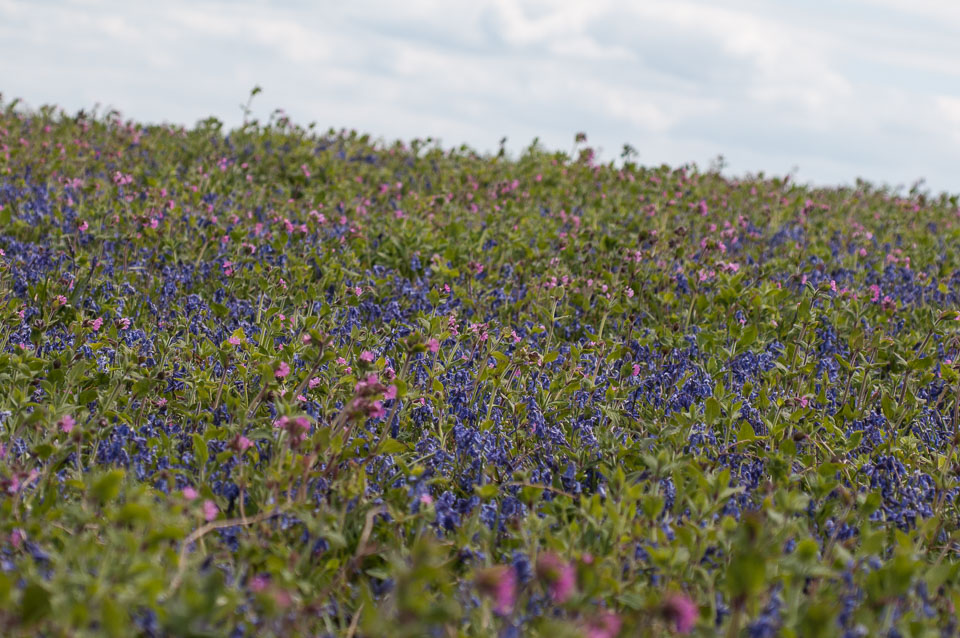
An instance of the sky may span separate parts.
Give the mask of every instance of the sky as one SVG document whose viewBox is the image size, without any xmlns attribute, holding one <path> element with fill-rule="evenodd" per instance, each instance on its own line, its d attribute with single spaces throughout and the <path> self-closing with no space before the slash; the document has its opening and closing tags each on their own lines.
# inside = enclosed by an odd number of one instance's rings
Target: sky
<svg viewBox="0 0 960 638">
<path fill-rule="evenodd" d="M 694 164 L 707 170 L 722 154 L 727 175 L 793 176 L 798 181 L 828 186 L 853 184 L 857 178 L 903 190 L 924 178 L 923 191 L 960 194 L 960 2 L 929 0 L 580 0 L 366 1 L 166 0 L 157 3 L 132 0 L 0 0 L 0 89 L 5 103 L 20 97 L 30 108 L 52 103 L 69 111 L 115 108 L 126 118 L 191 125 L 213 115 L 232 127 L 242 121 L 241 105 L 255 85 L 264 89 L 252 102 L 254 116 L 264 119 L 280 107 L 298 124 L 353 129 L 387 140 L 434 137 L 447 148 L 465 143 L 479 151 L 495 151 L 504 136 L 511 153 L 519 153 L 537 138 L 545 149 L 571 151 L 575 134 L 582 131 L 603 160 L 618 159 L 625 143 L 636 149 L 641 165 Z"/>
</svg>

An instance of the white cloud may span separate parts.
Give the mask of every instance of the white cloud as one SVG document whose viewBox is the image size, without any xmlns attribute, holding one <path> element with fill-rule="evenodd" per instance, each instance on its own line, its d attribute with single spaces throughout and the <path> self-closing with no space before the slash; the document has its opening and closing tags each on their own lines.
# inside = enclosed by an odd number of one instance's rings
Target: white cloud
<svg viewBox="0 0 960 638">
<path fill-rule="evenodd" d="M 180 6 L 169 4 L 165 13 L 174 23 L 184 27 L 201 37 L 207 38 L 228 37 L 242 42 L 251 41 L 275 49 L 291 62 L 316 62 L 329 56 L 329 48 L 321 34 L 313 31 L 291 18 L 273 17 L 276 12 L 261 10 L 232 12 L 222 6 L 187 5 Z"/>
<path fill-rule="evenodd" d="M 935 102 L 937 107 L 944 118 L 952 125 L 952 129 L 946 129 L 951 132 L 951 136 L 956 144 L 960 145 L 960 97 L 948 96 L 938 96 Z"/>
<path fill-rule="evenodd" d="M 103 35 L 128 44 L 137 42 L 141 40 L 143 36 L 142 31 L 129 23 L 126 19 L 121 16 L 115 15 L 100 17 L 94 21 L 96 27 Z"/>
<path fill-rule="evenodd" d="M 640 149 L 643 162 L 704 163 L 723 152 L 734 170 L 784 172 L 799 164 L 800 176 L 824 182 L 849 182 L 857 176 L 905 184 L 924 174 L 932 186 L 959 191 L 960 96 L 948 94 L 960 75 L 960 4 L 927 0 L 880 0 L 871 4 L 821 0 L 814 5 L 754 0 L 593 0 L 483 0 L 468 4 L 427 0 L 351 2 L 326 6 L 252 1 L 174 0 L 155 5 L 106 0 L 62 0 L 43 3 L 0 0 L 0 69 L 5 97 L 22 96 L 30 103 L 58 102 L 72 111 L 102 101 L 133 117 L 191 123 L 212 113 L 232 124 L 240 119 L 239 105 L 255 83 L 266 89 L 254 105 L 262 115 L 281 105 L 297 120 L 364 130 L 387 137 L 441 137 L 448 145 L 463 142 L 488 150 L 505 134 L 517 150 L 537 136 L 550 147 L 567 149 L 575 131 L 584 130 L 613 157 L 625 141 Z"/>
</svg>

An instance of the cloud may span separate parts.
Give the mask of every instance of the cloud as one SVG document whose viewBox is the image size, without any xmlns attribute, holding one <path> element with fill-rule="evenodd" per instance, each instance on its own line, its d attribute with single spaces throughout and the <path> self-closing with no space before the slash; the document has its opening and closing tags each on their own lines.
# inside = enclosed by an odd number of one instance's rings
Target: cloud
<svg viewBox="0 0 960 638">
<path fill-rule="evenodd" d="M 948 96 L 938 96 L 936 99 L 936 105 L 942 115 L 952 126 L 951 136 L 955 144 L 960 144 L 960 97 Z"/>
<path fill-rule="evenodd" d="M 183 5 L 169 4 L 164 14 L 170 21 L 202 38 L 218 39 L 227 38 L 244 42 L 253 42 L 277 51 L 285 60 L 296 63 L 309 63 L 327 59 L 330 55 L 330 49 L 324 37 L 290 17 L 276 16 L 277 12 L 256 8 L 249 11 L 232 12 L 219 5 Z"/>
<path fill-rule="evenodd" d="M 23 96 L 29 103 L 58 102 L 72 111 L 102 101 L 132 117 L 192 123 L 213 113 L 230 124 L 240 121 L 239 106 L 255 83 L 266 89 L 253 105 L 260 114 L 282 105 L 296 120 L 363 130 L 389 138 L 440 137 L 450 146 L 464 142 L 488 151 L 506 134 L 517 151 L 537 136 L 547 147 L 568 149 L 574 132 L 582 130 L 612 158 L 626 141 L 640 149 L 642 161 L 705 164 L 722 152 L 736 171 L 786 172 L 798 164 L 800 177 L 823 183 L 850 182 L 857 176 L 904 184 L 924 174 L 931 186 L 958 191 L 958 94 L 950 92 L 960 74 L 960 7 L 928 0 L 880 0 L 868 9 L 863 3 L 816 0 L 803 4 L 749 0 L 646 0 L 641 3 L 624 0 L 483 0 L 467 4 L 433 0 L 365 1 L 326 5 L 257 1 L 173 0 L 157 5 L 104 0 L 57 0 L 45 3 L 0 0 L 0 69 L 6 97 Z"/>
</svg>

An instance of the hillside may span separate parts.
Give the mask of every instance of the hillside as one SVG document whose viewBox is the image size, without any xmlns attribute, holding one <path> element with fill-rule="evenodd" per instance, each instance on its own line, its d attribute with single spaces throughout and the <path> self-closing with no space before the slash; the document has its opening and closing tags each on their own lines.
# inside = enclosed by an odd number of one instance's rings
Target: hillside
<svg viewBox="0 0 960 638">
<path fill-rule="evenodd" d="M 443 148 L 427 140 L 388 144 L 353 131 L 312 131 L 279 117 L 228 131 L 213 118 L 189 130 L 44 109 L 28 113 L 0 104 L 0 426 L 0 633 L 6 636 L 333 636 L 657 636 L 667 634 L 776 636 L 948 635 L 956 632 L 960 360 L 960 211 L 956 197 L 896 193 L 871 186 L 812 190 L 782 178 L 732 178 L 690 167 L 599 164 L 581 136 L 572 156 L 532 147 L 517 159 Z"/>
</svg>

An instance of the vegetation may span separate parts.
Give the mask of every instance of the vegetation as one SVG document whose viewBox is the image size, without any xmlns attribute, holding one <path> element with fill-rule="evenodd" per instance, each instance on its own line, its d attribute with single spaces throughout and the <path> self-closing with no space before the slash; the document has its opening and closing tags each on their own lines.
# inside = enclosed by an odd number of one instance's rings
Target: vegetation
<svg viewBox="0 0 960 638">
<path fill-rule="evenodd" d="M 430 140 L 387 144 L 353 132 L 305 130 L 279 115 L 229 131 L 213 118 L 190 130 L 122 121 L 117 114 L 69 116 L 50 107 L 31 112 L 0 104 L 0 633 L 6 636 L 590 636 L 924 636 L 956 633 L 960 574 L 957 466 L 960 437 L 960 209 L 957 197 L 857 186 L 814 190 L 781 178 L 728 179 L 714 170 L 638 166 L 627 148 L 623 163 L 599 165 L 582 134 L 571 155 L 533 147 L 516 159 L 441 148 Z"/>
</svg>

